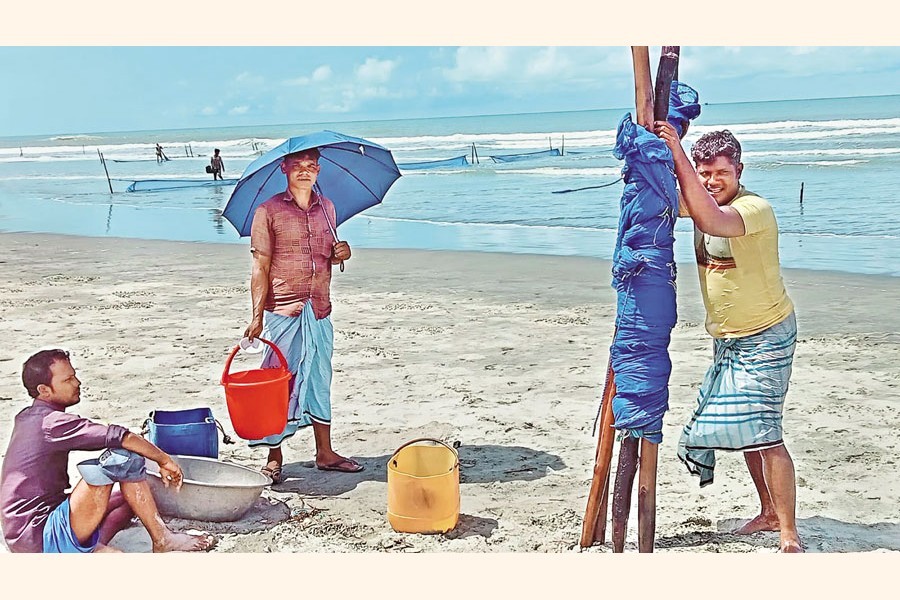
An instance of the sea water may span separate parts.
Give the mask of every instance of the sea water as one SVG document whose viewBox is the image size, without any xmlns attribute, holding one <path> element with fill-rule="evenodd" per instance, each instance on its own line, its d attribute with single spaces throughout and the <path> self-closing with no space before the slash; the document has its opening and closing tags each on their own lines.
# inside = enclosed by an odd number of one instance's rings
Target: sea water
<svg viewBox="0 0 900 600">
<path fill-rule="evenodd" d="M 67 134 L 0 138 L 0 230 L 247 244 L 221 215 L 233 185 L 127 193 L 131 181 L 151 179 L 212 179 L 204 171 L 214 148 L 222 149 L 227 178 L 238 177 L 253 159 L 285 138 L 325 129 L 368 139 L 389 148 L 399 164 L 445 159 L 465 155 L 471 165 L 420 171 L 406 169 L 382 202 L 340 225 L 338 233 L 354 247 L 436 249 L 612 257 L 619 209 L 621 163 L 612 153 L 617 124 L 627 108 L 568 112 L 204 129 Z M 685 141 L 687 147 L 704 132 L 728 127 L 743 144 L 743 185 L 772 202 L 780 227 L 780 252 L 783 266 L 900 276 L 900 96 L 869 97 L 705 105 Z M 692 262 L 691 223 L 682 218 L 676 226 L 676 258 L 681 262 Z M 551 149 L 560 149 L 561 155 L 507 163 L 493 162 L 490 157 Z M 171 160 L 157 164 L 154 147 L 159 142 Z M 100 161 L 98 151 L 106 158 L 106 170 Z"/>
</svg>

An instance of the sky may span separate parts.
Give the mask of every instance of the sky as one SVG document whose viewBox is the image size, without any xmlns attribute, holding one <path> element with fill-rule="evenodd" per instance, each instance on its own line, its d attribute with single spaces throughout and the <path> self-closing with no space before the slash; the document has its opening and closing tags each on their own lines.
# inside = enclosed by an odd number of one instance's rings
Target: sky
<svg viewBox="0 0 900 600">
<path fill-rule="evenodd" d="M 631 61 L 629 47 L 441 46 L 217 47 L 190 46 L 40 47 L 0 47 L 0 136 L 240 126 L 621 108 L 633 104 Z M 699 90 L 703 102 L 715 103 L 871 95 L 900 94 L 900 47 L 732 47 L 684 46 L 681 51 L 680 78 Z M 651 48 L 651 62 L 657 62 L 659 46 Z"/>
</svg>

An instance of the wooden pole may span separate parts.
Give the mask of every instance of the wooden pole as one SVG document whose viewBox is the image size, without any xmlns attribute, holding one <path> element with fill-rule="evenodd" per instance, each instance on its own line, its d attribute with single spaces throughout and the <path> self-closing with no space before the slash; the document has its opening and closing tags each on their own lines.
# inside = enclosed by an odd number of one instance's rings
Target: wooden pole
<svg viewBox="0 0 900 600">
<path fill-rule="evenodd" d="M 801 182 L 800 193 L 800 203 L 802 206 L 803 200 L 804 188 L 804 184 L 805 183 Z"/>
<path fill-rule="evenodd" d="M 111 187 L 111 182 L 105 160 L 102 154 L 98 148 L 98 154 L 100 154 L 100 159 L 105 171 L 108 183 L 110 193 L 112 194 L 113 192 L 112 185 Z"/>
<path fill-rule="evenodd" d="M 565 138 L 563 133 L 562 137 L 561 148 L 561 155 L 565 155 Z"/>
<path fill-rule="evenodd" d="M 640 467 L 638 489 L 638 548 L 641 553 L 653 553 L 655 537 L 656 493 L 657 469 L 658 445 L 645 439 L 641 439 L 640 458 Z"/>
<path fill-rule="evenodd" d="M 671 85 L 677 70 L 680 51 L 680 46 L 663 46 L 657 72 L 654 105 L 654 120 L 663 121 L 668 117 L 669 100 Z"/>
<path fill-rule="evenodd" d="M 606 521 L 608 502 L 609 478 L 613 451 L 614 431 L 612 427 L 614 420 L 612 409 L 612 400 L 616 392 L 613 368 L 609 364 L 601 402 L 600 421 L 598 429 L 598 439 L 591 487 L 589 493 L 580 542 L 581 547 L 590 547 L 596 541 L 603 543 L 605 539 Z"/>
<path fill-rule="evenodd" d="M 620 553 L 624 551 L 625 539 L 630 508 L 634 479 L 637 470 L 639 443 L 639 439 L 629 436 L 620 443 L 619 459 L 616 474 L 613 496 L 612 522 L 613 528 L 612 535 L 613 553 Z"/>
<path fill-rule="evenodd" d="M 632 47 L 633 66 L 635 83 L 635 102 L 637 123 L 645 128 L 652 129 L 653 112 L 653 88 L 650 71 L 649 50 L 646 46 Z"/>
</svg>

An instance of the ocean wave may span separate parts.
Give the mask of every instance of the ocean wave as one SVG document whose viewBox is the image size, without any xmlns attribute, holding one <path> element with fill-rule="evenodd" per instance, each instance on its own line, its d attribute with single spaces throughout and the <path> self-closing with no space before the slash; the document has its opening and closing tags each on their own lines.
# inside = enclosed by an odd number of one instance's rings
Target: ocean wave
<svg viewBox="0 0 900 600">
<path fill-rule="evenodd" d="M 581 168 L 549 167 L 538 167 L 530 169 L 505 169 L 499 172 L 506 174 L 538 175 L 559 177 L 582 176 L 590 177 L 599 176 L 609 176 L 616 177 L 621 174 L 621 168 L 611 167 Z"/>
<path fill-rule="evenodd" d="M 834 160 L 830 161 L 826 160 L 816 161 L 777 161 L 772 164 L 782 166 L 823 166 L 827 167 L 834 166 L 844 166 L 862 164 L 866 164 L 870 162 L 869 160 L 853 159 L 847 160 Z"/>
<path fill-rule="evenodd" d="M 900 127 L 900 118 L 883 118 L 881 119 L 846 119 L 817 121 L 805 120 L 776 121 L 757 123 L 740 123 L 727 126 L 732 132 L 804 129 L 814 128 L 823 129 L 868 128 L 891 128 Z M 718 127 L 700 126 L 700 128 L 716 129 Z"/>
<path fill-rule="evenodd" d="M 776 150 L 754 151 L 744 151 L 741 155 L 745 157 L 762 158 L 783 156 L 872 156 L 893 155 L 900 154 L 900 148 L 894 147 L 887 147 L 885 148 L 818 148 L 799 150 Z"/>
<path fill-rule="evenodd" d="M 102 139 L 100 136 L 84 134 L 77 134 L 75 135 L 60 135 L 48 138 L 49 141 L 86 141 L 91 140 Z"/>
<path fill-rule="evenodd" d="M 106 180 L 105 175 L 23 175 L 15 175 L 11 176 L 0 176 L 0 181 L 71 181 L 94 180 Z"/>
</svg>

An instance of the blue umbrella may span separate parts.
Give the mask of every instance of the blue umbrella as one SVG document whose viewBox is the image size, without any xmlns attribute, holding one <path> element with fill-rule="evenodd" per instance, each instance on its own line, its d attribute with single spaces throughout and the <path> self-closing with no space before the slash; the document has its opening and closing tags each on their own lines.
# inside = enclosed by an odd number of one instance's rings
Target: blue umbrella
<svg viewBox="0 0 900 600">
<path fill-rule="evenodd" d="M 320 152 L 319 162 L 321 166 L 316 185 L 318 191 L 334 203 L 337 221 L 332 227 L 339 225 L 354 215 L 381 202 L 388 189 L 401 175 L 390 151 L 372 142 L 331 131 L 322 131 L 302 136 L 289 138 L 248 165 L 235 187 L 223 212 L 223 216 L 234 226 L 242 237 L 250 235 L 253 216 L 257 207 L 275 194 L 285 191 L 287 184 L 286 177 L 280 168 L 283 156 L 306 149 L 318 148 Z"/>
</svg>

